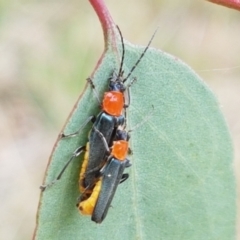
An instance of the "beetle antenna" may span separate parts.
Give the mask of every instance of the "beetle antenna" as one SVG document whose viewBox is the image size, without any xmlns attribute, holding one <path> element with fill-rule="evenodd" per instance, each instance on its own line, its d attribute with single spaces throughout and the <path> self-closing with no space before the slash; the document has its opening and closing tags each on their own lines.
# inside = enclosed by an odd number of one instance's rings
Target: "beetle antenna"
<svg viewBox="0 0 240 240">
<path fill-rule="evenodd" d="M 152 112 L 151 110 L 150 114 L 147 114 L 142 121 L 133 127 L 132 129 L 128 130 L 128 133 L 133 131 L 140 127 L 141 126 L 151 118 L 153 117 L 154 107 L 152 104 Z"/>
<path fill-rule="evenodd" d="M 140 62 L 143 57 L 148 49 L 152 41 L 155 36 L 158 29 L 158 27 L 153 34 L 150 40 L 144 50 L 139 58 L 136 62 L 135 64 L 130 71 L 126 78 L 123 79 L 123 82 L 125 82 L 130 76 Z"/>
<path fill-rule="evenodd" d="M 124 62 L 125 50 L 123 39 L 123 37 L 120 29 L 118 25 L 116 25 L 117 28 L 120 35 L 122 47 L 122 56 L 119 70 L 118 75 L 119 78 L 122 72 L 123 62 Z"/>
</svg>

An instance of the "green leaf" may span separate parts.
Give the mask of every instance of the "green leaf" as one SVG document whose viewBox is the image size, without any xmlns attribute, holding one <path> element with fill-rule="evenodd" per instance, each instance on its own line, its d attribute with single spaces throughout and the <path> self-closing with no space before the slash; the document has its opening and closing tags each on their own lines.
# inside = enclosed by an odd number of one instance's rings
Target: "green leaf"
<svg viewBox="0 0 240 240">
<path fill-rule="evenodd" d="M 131 104 L 127 113 L 128 130 L 145 120 L 146 122 L 132 131 L 130 143 L 133 155 L 129 157 L 133 166 L 127 170 L 130 174 L 129 179 L 119 186 L 106 219 L 101 225 L 97 225 L 88 217 L 80 215 L 75 205 L 78 194 L 78 179 L 82 158 L 77 158 L 68 168 L 60 180 L 42 194 L 38 216 L 38 226 L 36 232 L 36 239 L 40 240 L 102 239 L 160 239 L 169 240 L 178 239 L 191 240 L 198 239 L 225 240 L 234 239 L 235 233 L 236 203 L 235 182 L 232 163 L 233 155 L 232 146 L 227 127 L 216 100 L 214 96 L 204 83 L 191 69 L 178 59 L 163 52 L 150 48 L 132 75 L 138 79 L 131 87 Z M 78 137 L 60 140 L 56 146 L 47 173 L 46 182 L 53 180 L 57 175 L 76 148 L 86 143 L 90 125 Z M 96 99 L 89 85 L 77 104 L 64 130 L 66 134 L 75 132 L 90 115 L 97 114 L 100 110 Z M 119 68 L 119 54 L 109 49 L 103 57 L 93 76 L 93 80 L 100 95 L 107 89 L 108 79 L 114 70 Z M 125 74 L 127 74 L 141 54 L 144 48 L 125 43 L 126 50 L 124 65 Z"/>
</svg>

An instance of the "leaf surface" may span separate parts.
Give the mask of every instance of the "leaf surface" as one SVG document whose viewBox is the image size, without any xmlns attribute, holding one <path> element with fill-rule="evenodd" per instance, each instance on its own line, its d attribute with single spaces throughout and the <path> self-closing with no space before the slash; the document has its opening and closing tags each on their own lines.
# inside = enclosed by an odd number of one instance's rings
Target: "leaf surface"
<svg viewBox="0 0 240 240">
<path fill-rule="evenodd" d="M 217 101 L 213 94 L 199 77 L 186 65 L 178 59 L 158 50 L 150 48 L 134 72 L 132 77 L 136 77 L 137 81 L 131 86 L 131 104 L 127 112 L 128 129 L 132 129 L 143 121 L 146 121 L 132 132 L 130 142 L 133 155 L 129 157 L 133 166 L 126 171 L 130 174 L 129 179 L 119 186 L 107 216 L 102 224 L 98 225 L 91 221 L 89 217 L 80 215 L 75 206 L 78 195 L 78 179 L 82 158 L 78 158 L 68 167 L 61 180 L 42 194 L 39 211 L 36 239 L 66 240 L 77 239 L 161 239 L 168 240 L 177 239 L 192 240 L 209 239 L 224 240 L 234 239 L 235 233 L 236 202 L 235 183 L 232 164 L 233 154 L 231 141 L 227 127 Z M 78 146 L 85 145 L 90 127 L 90 123 L 78 137 L 60 140 L 56 146 L 47 173 L 46 182 L 53 180 Z M 89 85 L 74 110 L 64 130 L 66 134 L 75 132 L 90 115 L 97 114 L 101 109 Z M 93 76 L 93 81 L 101 97 L 107 89 L 108 79 L 114 69 L 118 70 L 121 53 L 121 46 L 119 42 L 119 54 L 111 49 L 107 50 Z M 145 47 L 135 46 L 125 41 L 126 52 L 123 71 L 127 74 L 141 54 Z M 145 118 L 150 115 L 149 120 Z"/>
</svg>

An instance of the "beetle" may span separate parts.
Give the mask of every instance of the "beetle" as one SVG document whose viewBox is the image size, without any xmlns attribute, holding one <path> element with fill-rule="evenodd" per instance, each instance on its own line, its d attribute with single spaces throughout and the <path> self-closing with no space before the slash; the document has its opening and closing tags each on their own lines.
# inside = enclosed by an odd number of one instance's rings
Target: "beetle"
<svg viewBox="0 0 240 240">
<path fill-rule="evenodd" d="M 120 67 L 118 73 L 114 71 L 112 76 L 109 80 L 109 87 L 108 91 L 104 93 L 104 95 L 101 106 L 102 106 L 102 111 L 96 116 L 90 116 L 81 127 L 77 132 L 67 135 L 62 133 L 61 137 L 65 138 L 77 136 L 86 125 L 90 122 L 94 123 L 89 134 L 88 157 L 88 162 L 86 168 L 84 182 L 82 186 L 89 189 L 95 185 L 99 171 L 105 161 L 107 156 L 106 149 L 103 144 L 99 144 L 101 140 L 100 139 L 99 134 L 96 133 L 95 129 L 102 133 L 108 145 L 111 146 L 118 127 L 125 125 L 125 109 L 129 106 L 130 102 L 130 98 L 129 89 L 130 87 L 136 79 L 135 78 L 125 87 L 125 83 L 141 60 L 149 47 L 156 33 L 154 33 L 148 44 L 128 74 L 124 79 L 123 74 L 123 64 L 124 60 L 125 50 L 123 39 L 121 32 L 118 26 L 117 27 L 121 38 L 122 50 L 122 58 L 120 63 Z M 71 161 L 82 153 L 86 151 L 86 146 L 81 146 L 76 149 L 55 180 L 48 184 L 44 185 L 40 187 L 43 191 L 49 186 L 53 184 L 60 179 L 62 175 Z M 89 78 L 87 79 L 95 93 L 97 96 L 95 89 L 92 79 Z M 127 93 L 127 97 L 124 97 L 125 93 Z"/>
<path fill-rule="evenodd" d="M 99 223 L 103 221 L 106 216 L 111 203 L 116 191 L 118 185 L 127 179 L 130 176 L 126 173 L 124 173 L 125 168 L 131 166 L 130 160 L 126 158 L 129 151 L 129 146 L 128 142 L 130 137 L 128 133 L 124 130 L 118 129 L 114 140 L 111 148 L 109 149 L 106 141 L 101 133 L 95 130 L 100 134 L 106 148 L 109 153 L 109 155 L 105 164 L 100 171 L 100 176 L 93 189 L 89 192 L 88 190 L 82 194 L 77 205 L 80 212 L 84 215 L 92 215 L 92 221 Z"/>
</svg>

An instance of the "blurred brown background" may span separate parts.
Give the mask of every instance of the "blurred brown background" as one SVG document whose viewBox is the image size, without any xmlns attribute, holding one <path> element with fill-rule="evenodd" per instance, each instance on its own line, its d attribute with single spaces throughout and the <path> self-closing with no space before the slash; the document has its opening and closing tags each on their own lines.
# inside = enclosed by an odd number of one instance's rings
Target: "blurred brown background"
<svg viewBox="0 0 240 240">
<path fill-rule="evenodd" d="M 103 35 L 98 19 L 88 1 L 78 0 L 45 0 L 41 1 L 25 0 L 20 3 L 13 1 L 0 1 L 0 156 L 0 175 L 1 183 L 0 200 L 1 204 L 0 225 L 0 239 L 23 240 L 31 238 L 34 228 L 39 195 L 39 186 L 42 181 L 50 153 L 58 134 L 78 97 L 85 83 L 85 79 L 90 75 L 103 50 Z M 240 154 L 239 150 L 240 136 L 240 12 L 212 4 L 203 0 L 195 1 L 186 0 L 182 1 L 168 0 L 128 0 L 116 1 L 106 0 L 107 5 L 115 21 L 120 27 L 125 38 L 135 44 L 145 45 L 158 25 L 159 29 L 152 45 L 176 56 L 192 67 L 210 87 L 218 98 L 232 135 L 235 149 L 235 169 L 240 168 Z"/>
</svg>

